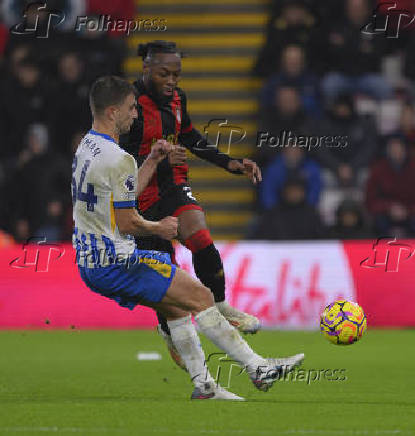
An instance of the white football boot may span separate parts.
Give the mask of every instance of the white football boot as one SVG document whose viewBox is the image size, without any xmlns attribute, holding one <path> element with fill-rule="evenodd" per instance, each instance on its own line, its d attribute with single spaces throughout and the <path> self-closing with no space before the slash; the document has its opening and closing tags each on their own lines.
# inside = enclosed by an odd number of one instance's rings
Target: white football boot
<svg viewBox="0 0 415 436">
<path fill-rule="evenodd" d="M 258 367 L 256 371 L 250 374 L 251 379 L 255 387 L 259 390 L 265 392 L 269 390 L 276 381 L 283 377 L 295 368 L 301 365 L 305 357 L 303 353 L 283 358 L 279 358 L 275 359 L 271 358 L 266 359 L 266 365 Z"/>
<path fill-rule="evenodd" d="M 243 312 L 231 306 L 225 301 L 221 302 L 215 304 L 221 314 L 225 317 L 229 323 L 241 332 L 247 334 L 255 334 L 261 328 L 260 321 L 256 317 Z"/>
<path fill-rule="evenodd" d="M 164 340 L 166 343 L 169 352 L 171 357 L 173 360 L 179 367 L 187 372 L 187 368 L 178 351 L 174 344 L 170 335 L 163 331 L 160 325 L 157 325 L 157 330 L 159 334 Z"/>
<path fill-rule="evenodd" d="M 241 401 L 245 401 L 244 398 L 230 392 L 218 385 L 213 382 L 206 382 L 199 386 L 195 387 L 195 388 L 191 396 L 191 400 L 226 400 Z"/>
</svg>

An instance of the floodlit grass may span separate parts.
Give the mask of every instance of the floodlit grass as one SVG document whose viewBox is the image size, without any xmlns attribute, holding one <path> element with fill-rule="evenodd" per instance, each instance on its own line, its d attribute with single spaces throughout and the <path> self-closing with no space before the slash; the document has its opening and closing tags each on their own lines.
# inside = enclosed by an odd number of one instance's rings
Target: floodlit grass
<svg viewBox="0 0 415 436">
<path fill-rule="evenodd" d="M 246 376 L 233 370 L 230 379 L 230 390 L 246 398 L 247 402 L 189 401 L 192 386 L 186 373 L 176 367 L 170 358 L 161 339 L 152 331 L 34 331 L 0 332 L 0 435 L 90 434 L 105 435 L 340 435 L 415 435 L 415 350 L 415 331 L 369 330 L 361 342 L 347 347 L 330 345 L 318 332 L 281 332 L 265 331 L 247 338 L 254 349 L 266 356 L 281 356 L 302 352 L 306 354 L 304 370 L 342 369 L 347 380 L 331 380 L 320 371 L 320 381 L 310 381 L 317 376 L 313 372 L 308 383 L 306 373 L 297 373 L 296 380 L 277 382 L 268 393 L 257 392 Z M 136 356 L 139 351 L 154 351 L 162 354 L 162 361 L 139 361 Z M 223 362 L 220 383 L 227 386 L 230 363 Z M 207 353 L 219 351 L 206 340 L 202 340 Z M 212 359 L 211 372 L 216 373 L 217 359 Z"/>
</svg>

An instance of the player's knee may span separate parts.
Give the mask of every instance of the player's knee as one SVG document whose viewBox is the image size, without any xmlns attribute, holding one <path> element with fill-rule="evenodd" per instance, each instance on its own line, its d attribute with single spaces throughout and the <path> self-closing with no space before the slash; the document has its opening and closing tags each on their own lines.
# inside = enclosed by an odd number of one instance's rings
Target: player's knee
<svg viewBox="0 0 415 436">
<path fill-rule="evenodd" d="M 214 243 L 213 242 L 210 233 L 208 229 L 204 228 L 196 231 L 189 236 L 184 242 L 185 246 L 194 254 L 204 249 Z"/>
<path fill-rule="evenodd" d="M 194 300 L 195 302 L 193 310 L 196 314 L 214 305 L 214 300 L 213 295 L 209 289 L 200 283 L 194 295 Z"/>
<path fill-rule="evenodd" d="M 180 319 L 185 317 L 189 315 L 189 312 L 177 307 L 173 306 L 167 306 L 162 308 L 162 312 L 168 321 Z"/>
</svg>

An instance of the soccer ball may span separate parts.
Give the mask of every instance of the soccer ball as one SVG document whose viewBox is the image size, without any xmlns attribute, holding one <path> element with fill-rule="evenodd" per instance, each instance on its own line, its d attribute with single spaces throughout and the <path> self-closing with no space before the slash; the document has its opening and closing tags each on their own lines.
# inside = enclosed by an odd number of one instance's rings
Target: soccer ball
<svg viewBox="0 0 415 436">
<path fill-rule="evenodd" d="M 344 300 L 339 300 L 327 305 L 321 316 L 320 325 L 321 332 L 331 343 L 339 345 L 350 345 L 357 341 L 361 338 L 367 327 L 366 317 L 362 309 L 357 303 Z"/>
</svg>

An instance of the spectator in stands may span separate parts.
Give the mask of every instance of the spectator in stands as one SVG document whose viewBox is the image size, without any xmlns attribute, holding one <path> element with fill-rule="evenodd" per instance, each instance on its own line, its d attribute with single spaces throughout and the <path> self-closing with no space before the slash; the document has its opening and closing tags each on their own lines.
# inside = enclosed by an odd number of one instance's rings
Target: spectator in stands
<svg viewBox="0 0 415 436">
<path fill-rule="evenodd" d="M 16 76 L 20 62 L 24 60 L 25 58 L 29 57 L 30 47 L 26 42 L 21 44 L 16 44 L 9 52 L 7 69 L 9 74 Z"/>
<path fill-rule="evenodd" d="M 54 92 L 59 98 L 54 99 L 50 119 L 52 143 L 59 147 L 59 152 L 72 158 L 71 139 L 75 133 L 81 129 L 86 131 L 91 124 L 91 119 L 88 100 L 89 87 L 85 79 L 85 67 L 84 63 L 78 54 L 73 52 L 62 54 L 58 61 L 58 82 Z"/>
<path fill-rule="evenodd" d="M 2 140 L 0 151 L 0 192 L 5 206 L 0 211 L 0 226 L 14 233 L 19 240 L 24 240 L 38 232 L 55 239 L 64 231 L 64 237 L 69 235 L 62 223 L 67 218 L 70 202 L 68 189 L 72 144 L 71 137 L 81 129 L 84 133 L 90 126 L 87 94 L 90 83 L 98 76 L 109 74 L 122 74 L 122 62 L 126 52 L 124 38 L 109 38 L 106 32 L 70 32 L 74 27 L 74 20 L 79 15 L 85 15 L 85 0 L 48 0 L 47 7 L 65 13 L 65 20 L 58 26 L 50 25 L 49 38 L 37 38 L 35 33 L 28 32 L 22 35 L 9 34 L 9 28 L 18 23 L 34 24 L 36 19 L 38 32 L 43 35 L 49 20 L 47 10 L 38 11 L 39 4 L 22 0 L 4 0 L 0 5 L 0 11 L 4 13 L 6 32 L 0 22 L 0 136 Z M 133 18 L 135 5 L 133 0 L 109 0 L 99 1 L 91 0 L 89 12 L 95 8 L 97 14 L 109 13 L 115 18 Z M 4 52 L 5 66 L 1 65 Z M 116 31 L 112 36 L 121 36 Z M 51 149 L 47 145 L 50 141 Z"/>
<path fill-rule="evenodd" d="M 305 197 L 306 204 L 316 207 L 318 205 L 321 188 L 321 179 L 320 168 L 317 162 L 307 156 L 303 148 L 297 147 L 285 147 L 282 151 L 268 167 L 264 173 L 262 182 L 260 186 L 260 205 L 263 209 L 268 210 L 275 208 L 281 201 L 280 195 L 287 180 L 293 177 L 304 179 Z"/>
<path fill-rule="evenodd" d="M 310 11 L 304 1 L 298 0 L 288 0 L 283 3 L 281 10 L 277 8 L 272 15 L 268 24 L 266 35 L 266 41 L 264 46 L 261 50 L 256 64 L 254 68 L 254 73 L 259 76 L 266 77 L 277 70 L 282 51 L 287 45 L 293 44 L 297 44 L 305 47 L 305 52 L 313 54 L 312 62 L 317 58 L 313 55 L 320 53 L 316 49 L 318 46 L 316 27 L 316 19 Z"/>
<path fill-rule="evenodd" d="M 366 204 L 368 210 L 374 218 L 375 228 L 378 236 L 415 236 L 415 158 L 409 155 L 407 145 L 403 136 L 392 136 L 388 138 L 386 148 L 386 156 L 376 161 L 371 169 L 366 190 Z"/>
<path fill-rule="evenodd" d="M 86 78 L 88 83 L 92 83 L 98 76 L 105 75 L 123 75 L 122 62 L 128 52 L 124 39 L 116 38 L 111 38 L 107 32 L 100 32 L 87 28 L 82 28 L 82 31 L 76 33 L 77 39 L 72 45 L 72 50 L 82 53 L 86 62 Z M 99 20 L 99 16 L 95 16 L 95 20 Z M 93 15 L 89 18 L 94 19 Z"/>
<path fill-rule="evenodd" d="M 22 145 L 25 141 L 25 135 L 30 124 L 37 123 L 46 123 L 48 117 L 49 93 L 49 89 L 42 77 L 42 73 L 37 61 L 34 57 L 28 56 L 19 62 L 16 68 L 15 73 L 7 82 L 3 84 L 2 94 L 3 94 L 0 104 L 0 131 L 3 135 L 2 140 L 3 145 L 0 150 L 0 157 L 3 159 L 10 159 L 14 160 L 22 150 Z"/>
<path fill-rule="evenodd" d="M 294 239 L 298 240 L 305 239 L 316 239 L 323 238 L 325 234 L 324 228 L 317 210 L 314 206 L 307 204 L 306 199 L 306 190 L 304 180 L 296 178 L 288 179 L 278 194 L 281 200 L 277 206 L 270 210 L 265 212 L 259 220 L 253 239 L 272 240 Z"/>
<path fill-rule="evenodd" d="M 400 117 L 400 128 L 399 133 L 404 136 L 407 144 L 408 144 L 411 156 L 415 156 L 415 112 L 413 104 L 407 103 L 402 106 Z"/>
<path fill-rule="evenodd" d="M 47 235 L 59 239 L 57 235 L 57 227 L 61 227 L 60 219 L 64 208 L 70 203 L 70 164 L 58 154 L 48 149 L 48 131 L 46 125 L 34 124 L 29 127 L 27 137 L 27 146 L 20 156 L 19 166 L 8 182 L 9 197 L 8 202 L 10 214 L 10 225 L 18 239 L 24 239 L 29 236 L 43 236 Z M 45 235 L 40 235 L 38 231 L 43 231 Z"/>
<path fill-rule="evenodd" d="M 380 71 L 382 56 L 382 49 L 383 38 L 378 38 L 374 35 L 363 34 L 360 29 L 370 21 L 372 11 L 369 0 L 345 0 L 345 14 L 339 14 L 339 19 L 335 22 L 329 23 L 328 32 L 326 58 L 326 67 L 331 72 L 323 79 L 322 89 L 326 98 L 330 103 L 337 95 L 346 92 L 353 92 L 367 95 L 375 99 L 381 99 L 392 98 L 392 88 L 381 75 Z"/>
<path fill-rule="evenodd" d="M 336 239 L 365 239 L 372 238 L 373 234 L 368 225 L 362 206 L 354 200 L 344 200 L 338 207 L 336 213 L 336 221 L 331 230 L 331 236 Z"/>
<path fill-rule="evenodd" d="M 304 110 L 298 90 L 292 87 L 278 87 L 275 91 L 273 104 L 266 109 L 264 108 L 260 114 L 259 127 L 259 135 L 263 132 L 267 133 L 269 137 L 281 137 L 283 131 L 290 132 L 296 135 L 306 135 L 310 133 L 312 121 L 307 115 Z M 282 145 L 277 146 L 269 144 L 261 144 L 257 143 L 257 152 L 256 161 L 261 167 L 265 168 L 268 163 L 275 158 Z"/>
<path fill-rule="evenodd" d="M 35 237 L 46 238 L 47 241 L 61 241 L 66 238 L 62 238 L 62 229 L 64 222 L 64 212 L 63 203 L 61 198 L 50 198 L 50 201 L 47 203 L 45 216 L 41 224 L 37 229 L 34 234 Z"/>
<path fill-rule="evenodd" d="M 260 102 L 261 106 L 267 109 L 273 104 L 273 97 L 279 87 L 293 87 L 297 89 L 300 94 L 303 106 L 306 112 L 313 115 L 320 113 L 320 107 L 318 85 L 317 77 L 312 73 L 308 72 L 306 68 L 305 53 L 303 48 L 298 45 L 289 45 L 283 50 L 281 60 L 279 72 L 274 73 L 266 82 L 262 90 Z"/>
<path fill-rule="evenodd" d="M 341 141 L 336 141 L 341 145 L 334 147 L 320 147 L 317 152 L 317 156 L 323 166 L 330 171 L 327 178 L 327 184 L 335 186 L 346 187 L 360 186 L 364 182 L 365 174 L 365 170 L 370 163 L 376 151 L 377 139 L 376 126 L 373 120 L 368 117 L 363 117 L 357 114 L 355 108 L 353 98 L 349 95 L 343 95 L 336 98 L 334 102 L 329 108 L 327 115 L 320 124 L 320 131 L 321 135 L 345 138 Z"/>
</svg>

